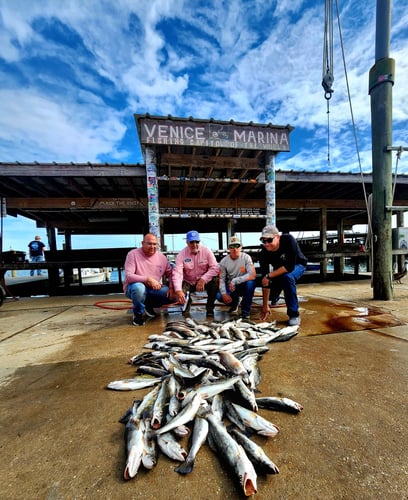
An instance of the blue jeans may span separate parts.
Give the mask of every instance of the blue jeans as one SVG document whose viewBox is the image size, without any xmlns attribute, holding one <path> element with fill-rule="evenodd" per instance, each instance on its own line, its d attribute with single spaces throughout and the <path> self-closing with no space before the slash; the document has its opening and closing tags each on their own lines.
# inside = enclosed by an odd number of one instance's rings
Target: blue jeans
<svg viewBox="0 0 408 500">
<path fill-rule="evenodd" d="M 39 255 L 37 256 L 31 256 L 30 258 L 32 263 L 37 263 L 46 261 L 43 255 Z M 37 275 L 41 275 L 42 274 L 41 269 L 37 269 Z M 30 276 L 34 276 L 34 269 L 31 269 L 30 272 Z"/>
<path fill-rule="evenodd" d="M 249 280 L 235 286 L 235 291 L 231 292 L 226 283 L 226 291 L 228 295 L 232 298 L 232 302 L 230 304 L 231 308 L 234 309 L 238 306 L 239 297 L 242 297 L 241 308 L 242 314 L 249 315 L 256 286 L 255 280 Z M 221 293 L 222 292 L 218 291 L 217 296 L 217 301 L 223 302 Z"/>
<path fill-rule="evenodd" d="M 142 282 L 136 282 L 127 285 L 125 294 L 133 303 L 133 314 L 143 314 L 145 310 L 145 305 L 149 308 L 161 307 L 162 305 L 170 303 L 170 299 L 168 297 L 169 288 L 166 286 L 162 286 L 161 290 L 155 290 L 145 286 Z"/>
<path fill-rule="evenodd" d="M 296 283 L 306 270 L 306 266 L 300 264 L 296 264 L 294 269 L 291 273 L 286 273 L 270 281 L 270 298 L 273 303 L 279 298 L 281 292 L 283 291 L 287 309 L 287 314 L 290 318 L 299 316 L 299 310 Z"/>
</svg>

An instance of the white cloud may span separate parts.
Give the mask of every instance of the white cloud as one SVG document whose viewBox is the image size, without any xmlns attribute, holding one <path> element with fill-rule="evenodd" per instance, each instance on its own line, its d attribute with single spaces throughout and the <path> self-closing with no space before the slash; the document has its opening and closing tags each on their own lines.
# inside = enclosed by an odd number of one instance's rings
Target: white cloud
<svg viewBox="0 0 408 500">
<path fill-rule="evenodd" d="M 278 154 L 275 168 L 291 170 L 357 172 L 359 168 L 337 23 L 334 34 L 334 93 L 330 103 L 330 164 L 327 160 L 327 105 L 321 85 L 322 65 L 324 2 L 319 0 L 38 0 L 0 0 L 0 161 L 78 162 L 117 161 L 141 161 L 136 145 L 133 113 L 145 113 L 226 120 L 265 122 L 296 127 L 291 136 L 291 152 Z M 375 61 L 375 1 L 346 0 L 339 5 L 348 79 L 361 163 L 364 171 L 371 171 L 371 114 L 368 90 L 368 73 Z M 390 56 L 396 60 L 395 84 L 393 88 L 393 146 L 408 146 L 408 43 L 406 2 L 393 2 Z M 5 250 L 19 237 L 21 250 L 35 233 L 31 226 L 26 237 L 19 221 L 7 216 Z M 398 173 L 408 173 L 408 154 L 404 153 L 399 164 Z M 17 231 L 8 239 L 12 227 Z"/>
<path fill-rule="evenodd" d="M 326 167 L 327 105 L 321 85 L 324 3 L 317 0 L 302 1 L 186 0 L 97 0 L 56 2 L 52 0 L 37 2 L 0 0 L 0 57 L 3 61 L 0 97 L 2 101 L 0 152 L 2 159 L 53 161 L 97 161 L 98 157 L 126 160 L 134 154 L 134 144 L 125 143 L 125 135 L 133 113 L 169 114 L 202 118 L 291 124 L 302 131 L 302 142 L 294 144 L 289 167 L 300 157 L 311 169 Z M 350 0 L 340 6 L 341 23 L 353 113 L 363 157 L 368 159 L 370 148 L 370 98 L 368 94 L 368 71 L 374 63 L 375 11 L 371 3 Z M 337 24 L 335 26 L 335 71 L 334 92 L 330 105 L 332 156 L 339 168 L 348 168 L 354 161 L 350 111 Z M 394 3 L 391 56 L 396 58 L 396 81 L 393 90 L 395 139 L 407 142 L 408 97 L 404 83 L 408 78 L 408 39 L 406 29 L 408 15 L 402 5 Z"/>
<path fill-rule="evenodd" d="M 0 144 L 0 150 L 2 161 L 71 161 L 75 162 L 98 161 L 98 156 L 113 151 L 116 142 L 120 140 L 125 131 L 120 115 L 107 110 L 99 103 L 87 103 L 87 107 L 74 102 L 56 102 L 28 89 L 21 89 L 17 91 L 7 90 L 0 90 L 0 100 L 3 104 L 0 116 L 0 128 L 2 132 L 2 138 L 6 145 L 13 144 L 18 146 L 18 151 Z"/>
</svg>

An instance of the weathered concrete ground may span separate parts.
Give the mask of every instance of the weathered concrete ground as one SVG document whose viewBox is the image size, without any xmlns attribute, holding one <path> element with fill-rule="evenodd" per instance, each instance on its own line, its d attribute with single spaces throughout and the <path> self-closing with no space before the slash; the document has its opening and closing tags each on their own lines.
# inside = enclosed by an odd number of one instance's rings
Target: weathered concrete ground
<svg viewBox="0 0 408 500">
<path fill-rule="evenodd" d="M 140 352 L 150 332 L 162 332 L 169 316 L 163 315 L 139 329 L 130 325 L 131 317 L 122 296 L 42 298 L 7 301 L 0 309 L 1 451 L 0 492 L 3 499 L 44 498 L 50 499 L 97 498 L 235 499 L 243 496 L 236 481 L 207 446 L 200 451 L 193 474 L 183 477 L 173 471 L 176 463 L 161 455 L 155 470 L 142 471 L 130 482 L 123 481 L 124 456 L 123 425 L 117 421 L 135 399 L 145 392 L 117 392 L 104 389 L 109 381 L 133 376 L 136 370 L 126 363 L 130 356 Z M 259 387 L 263 395 L 285 395 L 303 404 L 304 410 L 298 415 L 260 410 L 261 414 L 280 426 L 280 433 L 274 439 L 258 437 L 257 441 L 280 469 L 279 475 L 258 478 L 258 499 L 408 498 L 408 470 L 407 389 L 408 383 L 408 288 L 404 283 L 395 285 L 393 302 L 373 301 L 369 281 L 300 285 L 302 324 L 300 334 L 288 342 L 273 344 L 261 362 L 262 380 Z M 194 306 L 192 312 L 197 321 L 205 321 L 202 306 Z M 273 315 L 279 322 L 286 319 L 284 308 L 273 309 Z M 215 320 L 226 318 L 225 308 L 217 307 Z M 94 305 L 101 300 L 114 301 L 103 305 L 119 309 L 105 309 Z"/>
</svg>

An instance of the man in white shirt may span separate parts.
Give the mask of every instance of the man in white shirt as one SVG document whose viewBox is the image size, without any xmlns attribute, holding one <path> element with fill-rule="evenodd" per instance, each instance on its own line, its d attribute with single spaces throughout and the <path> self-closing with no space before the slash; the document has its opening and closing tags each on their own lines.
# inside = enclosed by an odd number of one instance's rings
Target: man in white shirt
<svg viewBox="0 0 408 500">
<path fill-rule="evenodd" d="M 242 297 L 241 308 L 241 317 L 245 319 L 250 317 L 251 306 L 256 285 L 256 272 L 251 256 L 241 251 L 242 247 L 240 240 L 237 236 L 232 236 L 228 244 L 229 254 L 220 261 L 220 270 L 219 291 L 217 295 L 217 300 L 230 305 L 230 314 L 235 315 L 238 313 L 239 302 Z"/>
</svg>

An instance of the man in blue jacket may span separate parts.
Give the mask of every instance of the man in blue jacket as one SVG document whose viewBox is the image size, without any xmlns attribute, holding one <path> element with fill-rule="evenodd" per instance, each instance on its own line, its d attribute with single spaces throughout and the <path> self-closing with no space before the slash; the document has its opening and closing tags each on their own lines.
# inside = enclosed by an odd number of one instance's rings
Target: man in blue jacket
<svg viewBox="0 0 408 500">
<path fill-rule="evenodd" d="M 307 260 L 301 250 L 295 238 L 291 235 L 287 233 L 280 235 L 278 230 L 274 225 L 269 225 L 263 228 L 261 238 L 262 248 L 260 254 L 259 260 L 262 279 L 262 286 L 263 304 L 260 319 L 264 321 L 270 312 L 270 308 L 268 303 L 270 296 L 272 305 L 276 304 L 279 299 L 280 293 L 283 291 L 289 319 L 288 326 L 295 326 L 300 324 L 299 310 L 296 283 L 306 270 Z"/>
</svg>

